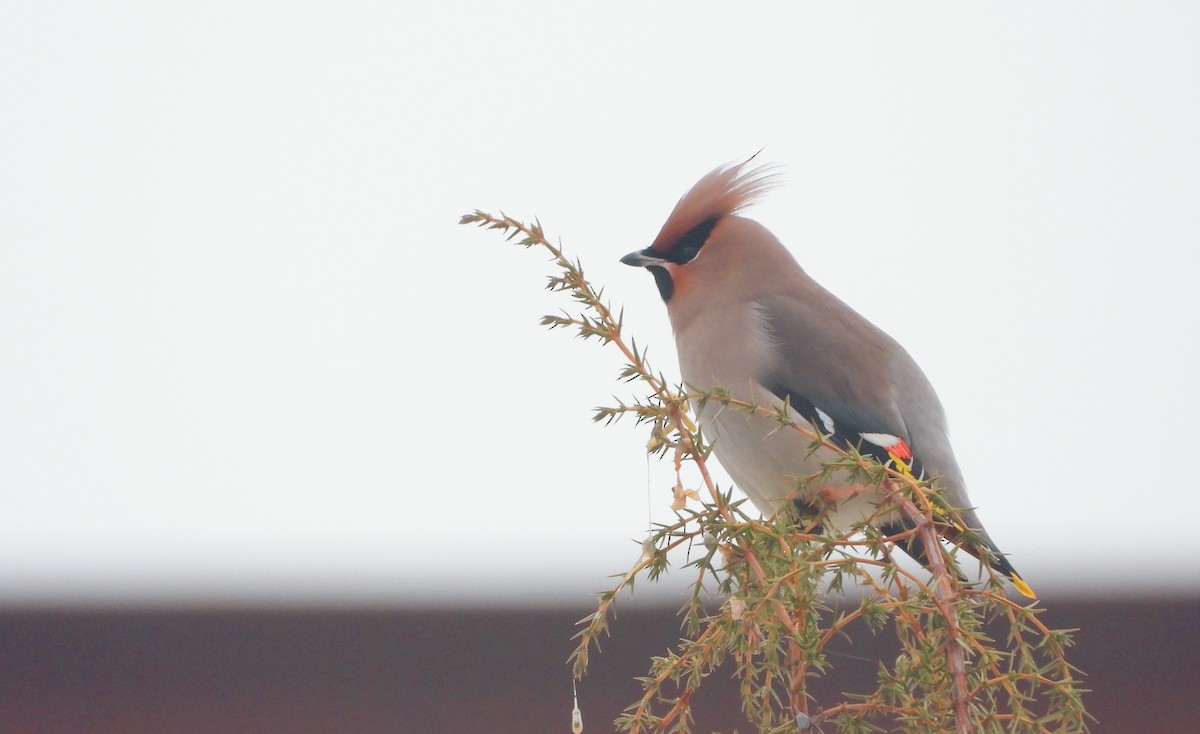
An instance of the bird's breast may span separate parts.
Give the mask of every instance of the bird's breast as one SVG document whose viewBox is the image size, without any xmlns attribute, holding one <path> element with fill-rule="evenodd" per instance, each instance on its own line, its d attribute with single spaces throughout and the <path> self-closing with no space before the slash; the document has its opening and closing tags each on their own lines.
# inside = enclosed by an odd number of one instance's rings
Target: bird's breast
<svg viewBox="0 0 1200 734">
<path fill-rule="evenodd" d="M 700 388 L 721 387 L 746 396 L 747 386 L 769 370 L 778 353 L 764 316 L 754 304 L 740 304 L 724 308 L 714 305 L 704 309 L 700 315 L 683 323 L 673 315 L 672 319 L 682 375 L 685 382 Z"/>
<path fill-rule="evenodd" d="M 683 379 L 688 386 L 697 390 L 726 389 L 734 399 L 750 404 L 766 406 L 777 405 L 781 402 L 760 383 L 761 376 L 767 373 L 777 356 L 774 340 L 763 315 L 753 303 L 722 308 L 712 306 L 676 330 L 676 340 Z M 718 459 L 737 485 L 764 514 L 774 514 L 796 487 L 796 475 L 807 471 L 806 442 L 798 432 L 780 429 L 779 423 L 767 416 L 752 414 L 746 410 L 709 401 L 698 417 L 708 440 L 713 442 Z"/>
</svg>

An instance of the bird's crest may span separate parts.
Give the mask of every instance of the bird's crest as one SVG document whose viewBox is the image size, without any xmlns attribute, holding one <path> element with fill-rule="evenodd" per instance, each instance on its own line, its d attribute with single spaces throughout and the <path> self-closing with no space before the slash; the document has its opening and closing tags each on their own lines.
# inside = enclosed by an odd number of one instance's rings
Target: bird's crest
<svg viewBox="0 0 1200 734">
<path fill-rule="evenodd" d="M 704 176 L 679 200 L 651 246 L 655 251 L 668 252 L 686 234 L 703 225 L 710 230 L 721 218 L 734 215 L 755 203 L 764 195 L 780 183 L 776 167 L 769 164 L 743 171 L 753 157 L 741 163 L 723 165 Z"/>
</svg>

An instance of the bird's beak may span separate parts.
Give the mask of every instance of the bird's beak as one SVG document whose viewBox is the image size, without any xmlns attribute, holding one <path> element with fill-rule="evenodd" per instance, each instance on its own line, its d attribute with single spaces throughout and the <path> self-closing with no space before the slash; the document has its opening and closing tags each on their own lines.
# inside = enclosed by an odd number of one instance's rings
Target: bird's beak
<svg viewBox="0 0 1200 734">
<path fill-rule="evenodd" d="M 653 248 L 648 247 L 643 250 L 632 252 L 622 257 L 619 262 L 627 265 L 639 267 L 663 266 L 667 261 L 658 254 Z"/>
</svg>

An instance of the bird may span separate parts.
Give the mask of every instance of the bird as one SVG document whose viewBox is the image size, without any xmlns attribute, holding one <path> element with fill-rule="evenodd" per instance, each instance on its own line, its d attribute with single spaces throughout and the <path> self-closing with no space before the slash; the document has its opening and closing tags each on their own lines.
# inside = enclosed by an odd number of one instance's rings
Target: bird
<svg viewBox="0 0 1200 734">
<path fill-rule="evenodd" d="M 896 341 L 810 277 L 787 248 L 765 226 L 740 214 L 780 183 L 777 169 L 769 164 L 750 168 L 751 160 L 722 165 L 701 178 L 678 202 L 650 245 L 621 257 L 621 263 L 646 269 L 652 274 L 673 329 L 683 382 L 697 391 L 724 390 L 731 399 L 800 417 L 836 445 L 874 457 L 921 478 L 932 478 L 971 533 L 952 535 L 987 547 L 986 562 L 1006 577 L 1023 596 L 1037 597 L 982 526 L 968 496 L 965 482 L 951 445 L 945 411 L 929 380 L 908 352 Z M 812 439 L 794 430 L 782 430 L 777 417 L 733 409 L 718 400 L 705 400 L 696 416 L 721 465 L 759 511 L 769 517 L 789 506 L 816 510 L 812 497 L 795 495 L 826 489 L 841 501 L 821 515 L 822 526 L 845 531 L 875 515 L 884 495 L 881 488 L 802 488 L 798 478 L 816 475 L 835 454 L 826 449 L 812 450 Z M 896 512 L 873 520 L 887 535 L 905 529 L 904 521 Z M 926 560 L 916 542 L 905 549 L 919 561 Z M 951 540 L 953 525 L 942 531 Z"/>
</svg>

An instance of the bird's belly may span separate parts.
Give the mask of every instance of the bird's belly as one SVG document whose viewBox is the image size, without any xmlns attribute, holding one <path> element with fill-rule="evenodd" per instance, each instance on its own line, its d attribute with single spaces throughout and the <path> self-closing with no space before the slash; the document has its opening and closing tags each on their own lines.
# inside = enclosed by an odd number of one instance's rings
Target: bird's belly
<svg viewBox="0 0 1200 734">
<path fill-rule="evenodd" d="M 830 529 L 846 531 L 854 524 L 872 517 L 880 501 L 879 492 L 869 488 L 858 488 L 854 491 L 844 491 L 849 483 L 843 473 L 835 471 L 826 481 L 818 481 L 823 464 L 838 457 L 828 449 L 811 450 L 811 438 L 767 416 L 751 414 L 739 408 L 709 402 L 699 417 L 701 423 L 719 461 L 738 487 L 763 515 L 770 516 L 778 512 L 794 498 L 811 500 L 814 493 L 829 489 L 837 493 L 837 506 L 828 509 L 824 524 Z M 756 388 L 753 400 L 762 406 L 782 405 L 763 388 Z M 808 426 L 807 421 L 793 414 L 793 419 L 799 426 Z"/>
</svg>

